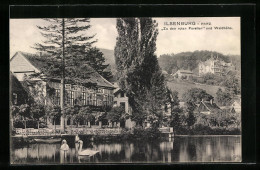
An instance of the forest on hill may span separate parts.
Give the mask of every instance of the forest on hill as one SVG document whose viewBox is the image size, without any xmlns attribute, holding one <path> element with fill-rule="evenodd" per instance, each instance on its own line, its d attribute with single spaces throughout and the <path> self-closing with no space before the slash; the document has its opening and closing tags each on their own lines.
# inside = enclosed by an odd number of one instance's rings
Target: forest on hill
<svg viewBox="0 0 260 170">
<path fill-rule="evenodd" d="M 233 63 L 238 71 L 240 70 L 240 56 L 236 55 L 224 55 L 221 53 L 214 51 L 208 51 L 204 50 L 204 51 L 184 52 L 183 52 L 176 54 L 165 54 L 161 55 L 158 59 L 160 67 L 164 70 L 169 74 L 174 73 L 178 70 L 181 69 L 187 69 L 192 71 L 196 74 L 198 72 L 198 68 L 197 68 L 200 61 L 204 61 L 208 60 L 211 56 L 211 55 L 216 56 L 218 56 L 219 59 L 224 61 L 228 63 L 231 62 Z"/>
</svg>

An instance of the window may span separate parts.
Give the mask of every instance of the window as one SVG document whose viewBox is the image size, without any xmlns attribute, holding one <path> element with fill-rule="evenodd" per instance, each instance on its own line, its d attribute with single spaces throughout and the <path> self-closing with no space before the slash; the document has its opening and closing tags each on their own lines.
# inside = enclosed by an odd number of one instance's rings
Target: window
<svg viewBox="0 0 260 170">
<path fill-rule="evenodd" d="M 86 93 L 84 92 L 83 91 L 82 96 L 83 105 L 86 105 Z"/>
<path fill-rule="evenodd" d="M 113 101 L 113 96 L 110 96 L 110 103 L 114 102 Z"/>
<path fill-rule="evenodd" d="M 77 90 L 78 88 L 78 86 L 77 85 L 73 85 L 72 88 L 72 90 Z"/>
<path fill-rule="evenodd" d="M 91 105 L 91 94 L 88 94 L 87 99 L 87 105 Z"/>
<path fill-rule="evenodd" d="M 124 92 L 119 93 L 121 94 L 121 98 L 125 97 L 124 96 Z"/>
<path fill-rule="evenodd" d="M 125 102 L 120 102 L 120 107 L 123 107 L 125 110 Z"/>
<path fill-rule="evenodd" d="M 107 106 L 108 104 L 108 96 L 106 95 L 104 95 L 104 105 Z"/>
<path fill-rule="evenodd" d="M 69 94 L 69 103 L 72 107 L 74 104 L 74 91 L 70 91 Z"/>
<path fill-rule="evenodd" d="M 92 95 L 92 99 L 93 101 L 92 105 L 96 106 L 97 104 L 97 102 L 96 93 L 93 93 Z"/>
<path fill-rule="evenodd" d="M 55 104 L 60 105 L 60 89 L 55 89 Z"/>
<path fill-rule="evenodd" d="M 66 90 L 70 90 L 71 89 L 71 85 L 69 84 L 65 84 L 65 88 Z"/>
<path fill-rule="evenodd" d="M 100 88 L 96 91 L 99 93 L 102 93 L 103 91 L 104 90 Z"/>
<path fill-rule="evenodd" d="M 114 105 L 117 105 L 117 101 L 114 101 Z"/>
<path fill-rule="evenodd" d="M 17 94 L 15 93 L 13 93 L 13 104 L 16 105 L 17 103 Z"/>
</svg>

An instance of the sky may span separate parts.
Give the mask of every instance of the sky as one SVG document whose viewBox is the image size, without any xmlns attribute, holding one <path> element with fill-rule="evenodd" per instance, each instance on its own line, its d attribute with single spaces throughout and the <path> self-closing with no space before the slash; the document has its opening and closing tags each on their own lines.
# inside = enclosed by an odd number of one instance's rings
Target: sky
<svg viewBox="0 0 260 170">
<path fill-rule="evenodd" d="M 174 54 L 187 51 L 203 50 L 216 51 L 225 54 L 240 55 L 240 17 L 220 17 L 216 18 L 212 17 L 200 17 L 198 18 L 154 18 L 158 24 L 158 29 L 159 33 L 157 39 L 156 45 L 157 49 L 156 52 L 157 56 L 164 54 Z M 43 40 L 38 28 L 36 26 L 38 25 L 43 26 L 47 23 L 40 19 L 10 19 L 10 58 L 18 51 L 33 53 L 37 51 L 32 48 L 34 44 L 42 41 Z M 103 48 L 113 50 L 115 46 L 117 34 L 116 25 L 116 18 L 91 18 L 90 21 L 91 27 L 86 34 L 91 35 L 96 34 L 95 39 L 99 40 L 93 45 L 99 48 Z M 195 22 L 196 26 L 191 25 L 177 26 L 169 25 L 170 22 Z M 189 27 L 213 27 L 212 30 L 190 30 Z M 229 27 L 232 29 L 216 30 L 214 29 L 216 27 Z M 209 23 L 212 25 L 198 25 L 198 23 Z M 176 28 L 176 30 L 170 30 L 170 26 Z M 178 30 L 178 28 L 186 28 L 186 30 Z M 165 26 L 169 30 L 163 30 Z M 168 25 L 164 25 L 166 21 Z"/>
</svg>

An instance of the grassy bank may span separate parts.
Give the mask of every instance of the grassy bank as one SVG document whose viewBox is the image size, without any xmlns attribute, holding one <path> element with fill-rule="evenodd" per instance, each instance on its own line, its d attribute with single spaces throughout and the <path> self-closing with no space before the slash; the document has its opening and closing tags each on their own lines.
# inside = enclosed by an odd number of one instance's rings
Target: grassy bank
<svg viewBox="0 0 260 170">
<path fill-rule="evenodd" d="M 171 81 L 167 82 L 168 87 L 172 90 L 178 91 L 179 95 L 179 98 L 181 98 L 183 94 L 189 90 L 189 89 L 194 88 L 200 88 L 204 90 L 206 90 L 207 93 L 211 95 L 215 98 L 216 98 L 216 93 L 219 88 L 224 88 L 220 86 L 209 85 L 203 84 L 198 84 L 185 82 L 181 81 L 180 82 L 174 81 L 169 82 Z"/>
</svg>

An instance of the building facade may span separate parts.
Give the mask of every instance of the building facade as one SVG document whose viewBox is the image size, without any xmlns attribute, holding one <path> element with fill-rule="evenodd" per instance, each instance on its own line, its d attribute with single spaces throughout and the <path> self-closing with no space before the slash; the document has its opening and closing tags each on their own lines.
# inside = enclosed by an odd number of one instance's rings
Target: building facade
<svg viewBox="0 0 260 170">
<path fill-rule="evenodd" d="M 182 79 L 189 79 L 192 75 L 193 77 L 193 72 L 189 70 L 179 70 L 175 73 L 171 75 L 175 77 L 175 78 Z"/>
<path fill-rule="evenodd" d="M 61 81 L 59 78 L 48 78 L 43 75 L 39 77 L 35 78 L 27 78 L 32 74 L 37 73 L 41 73 L 40 63 L 33 62 L 32 57 L 38 57 L 27 53 L 18 52 L 10 59 L 10 69 L 11 73 L 18 81 L 23 83 L 23 88 L 25 88 L 30 94 L 37 103 L 41 103 L 47 105 L 58 106 L 60 105 Z M 111 83 L 106 80 L 89 66 L 88 65 L 88 69 L 91 70 L 88 81 L 92 84 L 87 86 L 65 83 L 65 107 L 77 105 L 84 106 L 89 106 L 95 108 L 113 107 L 114 95 L 113 91 L 115 88 Z M 61 119 L 48 122 L 48 126 L 52 126 L 55 121 L 55 125 L 61 125 Z M 65 119 L 65 126 L 70 123 L 66 117 Z"/>
<path fill-rule="evenodd" d="M 212 57 L 204 62 L 200 62 L 198 66 L 199 68 L 199 76 L 201 76 L 207 73 L 210 73 L 215 74 L 221 76 L 225 74 L 225 72 L 226 72 L 231 69 L 234 69 L 234 65 L 233 67 L 232 63 L 227 63 L 219 59 L 218 56 L 215 56 L 215 58 L 212 54 L 211 56 Z"/>
</svg>

